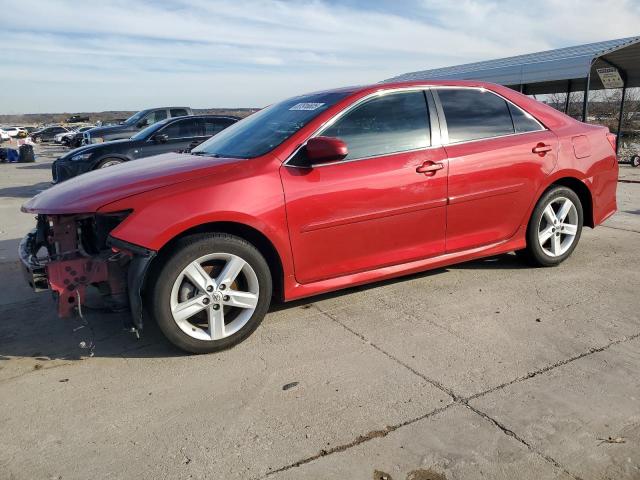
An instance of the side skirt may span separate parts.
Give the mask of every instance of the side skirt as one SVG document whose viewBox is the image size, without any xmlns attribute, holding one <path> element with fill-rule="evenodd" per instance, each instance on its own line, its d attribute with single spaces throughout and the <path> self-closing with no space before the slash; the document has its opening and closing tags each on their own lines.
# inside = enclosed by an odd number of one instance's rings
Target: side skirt
<svg viewBox="0 0 640 480">
<path fill-rule="evenodd" d="M 444 254 L 439 256 L 410 262 L 347 275 L 306 284 L 297 283 L 290 277 L 290 282 L 285 288 L 285 301 L 289 301 L 342 289 L 388 279 L 468 261 L 496 255 L 526 248 L 526 226 L 520 228 L 516 234 L 511 239 L 467 250 Z"/>
</svg>

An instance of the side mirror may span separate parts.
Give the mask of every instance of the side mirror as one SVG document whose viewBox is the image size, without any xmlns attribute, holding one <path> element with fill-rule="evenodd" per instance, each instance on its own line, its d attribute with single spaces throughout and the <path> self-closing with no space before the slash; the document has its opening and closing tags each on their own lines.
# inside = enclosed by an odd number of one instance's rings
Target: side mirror
<svg viewBox="0 0 640 480">
<path fill-rule="evenodd" d="M 153 135 L 152 139 L 154 142 L 155 143 L 166 143 L 169 139 L 168 135 L 164 134 L 158 134 L 154 136 Z"/>
<path fill-rule="evenodd" d="M 348 154 L 348 149 L 346 143 L 338 138 L 321 136 L 312 138 L 307 141 L 306 148 L 307 156 L 312 164 L 321 163 L 327 163 L 344 159 Z"/>
<path fill-rule="evenodd" d="M 136 124 L 137 129 L 138 128 L 142 128 L 145 127 L 149 125 L 148 121 L 145 119 L 140 121 Z"/>
</svg>

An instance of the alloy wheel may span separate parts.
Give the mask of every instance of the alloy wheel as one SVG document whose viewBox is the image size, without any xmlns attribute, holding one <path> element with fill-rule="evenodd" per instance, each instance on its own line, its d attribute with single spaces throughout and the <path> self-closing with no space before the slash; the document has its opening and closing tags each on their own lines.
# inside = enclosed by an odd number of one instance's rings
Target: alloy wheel
<svg viewBox="0 0 640 480">
<path fill-rule="evenodd" d="M 578 230 L 578 215 L 576 207 L 572 201 L 565 197 L 557 197 L 548 203 L 544 210 L 539 222 L 538 231 L 538 241 L 540 246 L 545 254 L 551 257 L 557 257 L 562 255 L 569 250 L 575 240 Z"/>
<path fill-rule="evenodd" d="M 229 253 L 213 253 L 196 259 L 186 266 L 177 277 L 172 287 L 170 304 L 172 317 L 180 329 L 186 334 L 195 339 L 208 341 L 226 338 L 239 331 L 251 318 L 257 306 L 259 297 L 259 283 L 256 273 L 250 265 L 240 257 Z"/>
</svg>

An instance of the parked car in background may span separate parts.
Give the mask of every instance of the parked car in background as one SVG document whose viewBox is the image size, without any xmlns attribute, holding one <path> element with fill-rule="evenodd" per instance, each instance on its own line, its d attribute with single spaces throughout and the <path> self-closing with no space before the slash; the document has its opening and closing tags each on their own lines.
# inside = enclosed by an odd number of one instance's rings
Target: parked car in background
<svg viewBox="0 0 640 480">
<path fill-rule="evenodd" d="M 80 126 L 68 127 L 69 131 L 60 133 L 54 136 L 54 143 L 67 145 L 68 146 L 71 138 L 78 134 L 88 130 L 95 127 L 93 124 L 89 126 Z"/>
<path fill-rule="evenodd" d="M 0 128 L 0 141 L 7 141 L 11 139 L 11 137 L 8 132 L 7 133 L 4 129 Z"/>
<path fill-rule="evenodd" d="M 84 133 L 83 140 L 83 144 L 101 143 L 107 141 L 130 138 L 133 135 L 143 129 L 153 124 L 168 118 L 193 115 L 191 108 L 187 107 L 161 107 L 139 111 L 130 117 L 123 123 L 119 125 L 99 127 L 90 130 Z"/>
<path fill-rule="evenodd" d="M 91 125 L 87 126 L 83 126 L 78 128 L 74 128 L 74 132 L 69 134 L 63 135 L 61 140 L 63 144 L 71 148 L 76 148 L 81 146 L 82 144 L 83 133 L 95 127 L 95 125 Z"/>
<path fill-rule="evenodd" d="M 22 131 L 21 127 L 11 126 L 6 126 L 1 128 L 12 138 L 17 137 L 20 132 Z"/>
<path fill-rule="evenodd" d="M 117 140 L 98 144 L 86 145 L 71 151 L 62 156 L 52 164 L 52 175 L 54 183 L 59 183 L 86 172 L 116 165 L 125 162 L 164 153 L 188 150 L 221 131 L 239 120 L 236 117 L 209 115 L 170 118 L 154 124 L 139 132 L 129 139 Z"/>
<path fill-rule="evenodd" d="M 23 206 L 23 211 L 37 215 L 36 229 L 21 242 L 21 257 L 32 285 L 57 291 L 58 314 L 69 315 L 84 302 L 86 287 L 96 285 L 121 308 L 128 303 L 136 330 L 143 327 L 143 311 L 151 315 L 169 340 L 186 351 L 202 353 L 228 348 L 247 338 L 263 320 L 273 296 L 286 301 L 515 250 L 535 266 L 555 266 L 567 259 L 578 245 L 583 226 L 596 227 L 615 212 L 618 171 L 614 136 L 604 127 L 582 123 L 507 87 L 462 80 L 379 84 L 311 93 L 276 103 L 240 121 L 185 154 L 165 154 L 89 173 L 43 191 Z M 40 261 L 37 256 L 39 249 L 49 251 Z"/>
<path fill-rule="evenodd" d="M 56 135 L 62 133 L 66 133 L 72 131 L 69 128 L 61 126 L 57 126 L 49 126 L 33 132 L 30 135 L 31 139 L 36 143 L 47 142 L 53 141 Z"/>
<path fill-rule="evenodd" d="M 89 116 L 77 115 L 71 115 L 66 121 L 66 123 L 78 123 L 87 122 L 91 121 Z"/>
</svg>

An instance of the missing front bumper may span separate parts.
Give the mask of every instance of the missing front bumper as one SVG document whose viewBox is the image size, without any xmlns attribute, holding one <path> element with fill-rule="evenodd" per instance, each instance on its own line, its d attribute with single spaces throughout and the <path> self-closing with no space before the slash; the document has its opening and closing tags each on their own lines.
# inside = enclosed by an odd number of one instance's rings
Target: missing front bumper
<svg viewBox="0 0 640 480">
<path fill-rule="evenodd" d="M 38 227 L 25 236 L 19 246 L 19 257 L 22 264 L 22 271 L 28 284 L 37 292 L 51 289 L 57 301 L 57 312 L 60 317 L 68 317 L 82 311 L 82 305 L 85 300 L 87 287 L 96 286 L 103 296 L 105 305 L 115 312 L 130 308 L 132 316 L 125 319 L 125 327 L 129 329 L 142 330 L 143 323 L 142 290 L 145 276 L 155 252 L 114 239 L 109 238 L 108 247 L 95 254 L 88 254 L 80 241 L 82 234 L 78 227 L 78 218 L 73 216 L 38 216 Z M 37 256 L 45 249 L 47 254 L 42 257 Z"/>
</svg>

